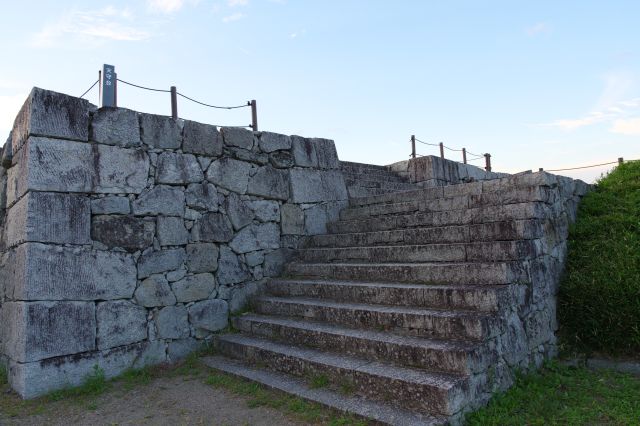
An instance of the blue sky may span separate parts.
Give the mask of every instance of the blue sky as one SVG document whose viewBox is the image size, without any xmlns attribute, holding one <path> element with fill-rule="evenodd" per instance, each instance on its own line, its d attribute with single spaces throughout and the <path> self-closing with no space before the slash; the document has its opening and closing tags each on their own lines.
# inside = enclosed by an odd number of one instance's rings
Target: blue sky
<svg viewBox="0 0 640 426">
<path fill-rule="evenodd" d="M 512 172 L 543 167 L 549 170 L 640 157 L 640 1 L 452 1 L 170 0 L 81 2 L 24 0 L 5 4 L 0 19 L 0 134 L 7 135 L 16 112 L 33 85 L 79 96 L 96 78 L 102 63 L 114 64 L 119 78 L 158 89 L 176 85 L 181 93 L 212 104 L 233 105 L 257 98 L 261 130 L 335 139 L 340 159 L 385 164 L 409 158 L 411 133 L 425 141 L 492 154 L 494 170 Z M 119 106 L 152 113 L 170 114 L 169 94 L 147 92 L 119 85 Z M 250 123 L 249 110 L 223 111 L 211 110 L 179 99 L 179 116 L 212 124 L 244 125 Z M 607 167 L 603 167 L 564 173 L 590 181 Z M 418 146 L 421 154 L 437 154 L 437 147 Z M 97 90 L 86 97 L 97 104 Z M 446 152 L 453 159 L 461 154 Z"/>
</svg>

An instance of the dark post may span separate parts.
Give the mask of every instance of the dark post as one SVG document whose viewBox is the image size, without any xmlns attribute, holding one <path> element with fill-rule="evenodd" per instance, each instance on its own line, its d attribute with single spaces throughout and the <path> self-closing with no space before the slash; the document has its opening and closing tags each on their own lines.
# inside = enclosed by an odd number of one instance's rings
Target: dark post
<svg viewBox="0 0 640 426">
<path fill-rule="evenodd" d="M 543 172 L 544 171 L 543 168 L 539 168 L 539 172 Z"/>
<path fill-rule="evenodd" d="M 177 120 L 178 116 L 177 107 L 177 91 L 175 86 L 171 86 L 170 90 L 171 98 L 171 115 L 174 120 Z"/>
<path fill-rule="evenodd" d="M 619 157 L 618 159 L 618 163 L 619 165 L 623 164 L 624 160 L 623 157 Z"/>
<path fill-rule="evenodd" d="M 99 102 L 97 103 L 101 104 L 102 100 L 102 72 L 100 69 L 98 72 L 98 77 L 99 95 Z"/>
<path fill-rule="evenodd" d="M 416 150 L 415 139 L 415 135 L 411 135 L 411 139 L 412 151 L 411 156 L 414 160 L 416 157 Z"/>
<path fill-rule="evenodd" d="M 440 155 L 443 160 L 444 158 L 444 147 L 443 142 L 441 142 L 439 143 L 440 151 Z"/>
<path fill-rule="evenodd" d="M 488 153 L 485 154 L 486 165 L 485 170 L 489 172 L 491 172 L 491 155 Z"/>
<path fill-rule="evenodd" d="M 115 71 L 115 67 L 111 65 L 104 64 L 103 68 L 101 84 L 101 107 L 117 107 L 116 88 L 116 83 L 117 79 Z"/>
<path fill-rule="evenodd" d="M 251 100 L 250 104 L 251 106 L 252 122 L 252 126 L 253 131 L 258 131 L 257 110 L 257 105 L 256 100 Z"/>
<path fill-rule="evenodd" d="M 118 88 L 117 73 L 114 73 L 114 107 L 117 107 L 117 100 Z"/>
<path fill-rule="evenodd" d="M 466 164 L 467 164 L 466 148 L 462 148 L 463 159 L 463 163 Z"/>
</svg>

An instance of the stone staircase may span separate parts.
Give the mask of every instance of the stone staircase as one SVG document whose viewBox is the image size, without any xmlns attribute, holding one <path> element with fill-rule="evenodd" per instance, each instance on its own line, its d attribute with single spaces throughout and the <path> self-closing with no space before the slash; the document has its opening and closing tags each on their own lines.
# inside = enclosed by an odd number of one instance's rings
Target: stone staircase
<svg viewBox="0 0 640 426">
<path fill-rule="evenodd" d="M 341 167 L 349 195 L 353 198 L 369 196 L 418 189 L 417 185 L 409 183 L 408 179 L 392 171 L 386 166 L 382 166 L 351 162 L 341 161 Z"/>
<path fill-rule="evenodd" d="M 466 412 L 486 403 L 493 392 L 511 386 L 513 369 L 536 365 L 555 353 L 554 326 L 555 317 L 552 284 L 560 263 L 548 253 L 561 253 L 567 220 L 564 207 L 577 199 L 546 173 L 440 187 L 399 192 L 384 184 L 390 173 L 384 168 L 343 163 L 346 179 L 365 177 L 363 187 L 375 195 L 353 197 L 338 221 L 328 224 L 329 234 L 309 237 L 298 258 L 289 264 L 283 277 L 269 281 L 265 294 L 255 299 L 252 312 L 232 318 L 235 333 L 220 335 L 214 343 L 220 355 L 206 359 L 209 366 L 384 424 L 403 425 L 460 424 Z M 308 384 L 313 377 L 327 377 L 329 386 L 315 389 Z M 380 183 L 380 187 L 366 186 L 370 182 Z"/>
</svg>

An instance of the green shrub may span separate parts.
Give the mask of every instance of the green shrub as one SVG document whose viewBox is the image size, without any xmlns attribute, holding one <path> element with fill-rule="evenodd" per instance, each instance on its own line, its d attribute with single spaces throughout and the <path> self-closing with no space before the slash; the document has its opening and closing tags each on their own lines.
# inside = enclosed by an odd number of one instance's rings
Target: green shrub
<svg viewBox="0 0 640 426">
<path fill-rule="evenodd" d="M 570 230 L 568 257 L 565 274 L 560 286 L 558 314 L 561 328 L 560 334 L 564 343 L 582 352 L 598 352 L 619 355 L 640 353 L 640 162 L 630 162 L 620 166 L 599 180 L 594 191 L 585 196 L 580 206 L 577 220 Z"/>
</svg>

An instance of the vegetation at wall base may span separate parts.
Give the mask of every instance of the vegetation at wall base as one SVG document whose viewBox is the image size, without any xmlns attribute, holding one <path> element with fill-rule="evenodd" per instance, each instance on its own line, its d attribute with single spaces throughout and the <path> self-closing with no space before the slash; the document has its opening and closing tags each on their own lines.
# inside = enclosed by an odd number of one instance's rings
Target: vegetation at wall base
<svg viewBox="0 0 640 426">
<path fill-rule="evenodd" d="M 578 368 L 560 365 L 556 362 L 549 362 L 539 371 L 526 376 L 519 376 L 514 386 L 505 393 L 494 396 L 487 406 L 467 416 L 468 426 L 509 425 L 632 425 L 637 423 L 640 418 L 640 378 L 607 370 L 592 371 L 582 367 Z"/>
<path fill-rule="evenodd" d="M 623 163 L 597 182 L 595 190 L 585 196 L 580 205 L 577 220 L 570 230 L 568 255 L 565 274 L 561 282 L 558 303 L 558 315 L 560 327 L 560 335 L 564 352 L 597 353 L 618 356 L 638 357 L 640 353 L 640 161 Z"/>
</svg>

